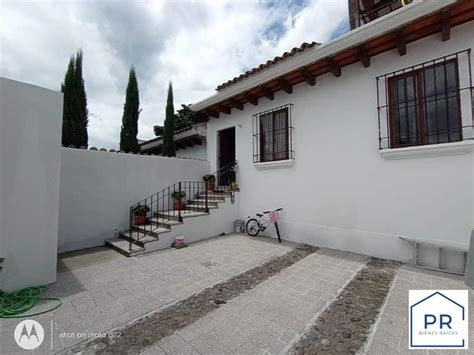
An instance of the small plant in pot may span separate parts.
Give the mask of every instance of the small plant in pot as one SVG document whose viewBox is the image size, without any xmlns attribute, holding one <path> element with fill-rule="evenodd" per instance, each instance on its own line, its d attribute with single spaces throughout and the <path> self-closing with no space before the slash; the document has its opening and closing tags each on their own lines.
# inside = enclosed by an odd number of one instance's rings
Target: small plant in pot
<svg viewBox="0 0 474 355">
<path fill-rule="evenodd" d="M 174 191 L 171 195 L 171 196 L 174 200 L 174 206 L 175 210 L 182 210 L 184 207 L 184 203 L 182 200 L 186 197 L 186 193 L 183 191 Z"/>
<path fill-rule="evenodd" d="M 206 174 L 208 175 L 203 176 L 203 179 L 206 183 L 206 189 L 212 191 L 215 189 L 215 176 L 211 174 Z"/>
<path fill-rule="evenodd" d="M 144 225 L 146 222 L 146 216 L 150 209 L 147 205 L 137 205 L 133 210 L 134 217 L 134 221 L 135 225 Z"/>
</svg>

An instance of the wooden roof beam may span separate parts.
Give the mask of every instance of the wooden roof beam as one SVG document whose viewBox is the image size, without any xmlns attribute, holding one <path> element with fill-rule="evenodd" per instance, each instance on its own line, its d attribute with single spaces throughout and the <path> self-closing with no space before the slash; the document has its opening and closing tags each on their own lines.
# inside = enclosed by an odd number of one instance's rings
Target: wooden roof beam
<svg viewBox="0 0 474 355">
<path fill-rule="evenodd" d="M 220 111 L 226 114 L 230 114 L 231 113 L 231 109 L 223 105 L 219 105 L 218 107 L 219 111 Z"/>
<path fill-rule="evenodd" d="M 202 139 L 195 137 L 197 138 L 192 138 L 192 141 L 194 145 L 202 145 Z"/>
<path fill-rule="evenodd" d="M 314 75 L 309 72 L 306 68 L 301 68 L 299 71 L 299 72 L 304 79 L 309 85 L 314 86 L 316 82 L 316 79 Z"/>
<path fill-rule="evenodd" d="M 339 77 L 341 76 L 341 68 L 339 64 L 332 58 L 328 58 L 327 60 L 329 68 L 329 69 L 334 76 Z"/>
<path fill-rule="evenodd" d="M 441 17 L 441 27 L 442 41 L 446 41 L 450 39 L 451 26 L 450 22 L 450 15 L 449 10 L 442 12 Z"/>
<path fill-rule="evenodd" d="M 251 94 L 245 93 L 244 94 L 245 99 L 253 105 L 257 106 L 258 104 L 258 99 L 256 97 L 249 95 Z"/>
<path fill-rule="evenodd" d="M 229 101 L 230 104 L 235 108 L 241 111 L 243 110 L 243 104 L 240 102 L 236 100 L 231 98 Z"/>
<path fill-rule="evenodd" d="M 191 140 L 188 140 L 184 141 L 182 145 L 185 147 L 183 148 L 192 147 L 194 146 L 194 142 Z"/>
<path fill-rule="evenodd" d="M 370 57 L 367 52 L 363 46 L 359 46 L 358 48 L 357 46 L 357 50 L 360 62 L 362 63 L 365 68 L 371 67 L 370 66 Z"/>
<path fill-rule="evenodd" d="M 277 80 L 282 90 L 283 90 L 287 93 L 290 94 L 293 92 L 292 87 L 292 85 L 286 80 L 282 77 L 281 77 L 277 79 Z"/>
<path fill-rule="evenodd" d="M 274 92 L 270 91 L 270 90 L 263 86 L 261 86 L 260 89 L 261 93 L 262 91 L 263 96 L 270 100 L 273 100 L 274 98 Z"/>
<path fill-rule="evenodd" d="M 204 111 L 196 112 L 197 122 L 205 122 L 209 120 L 209 114 Z"/>
<path fill-rule="evenodd" d="M 205 114 L 212 117 L 217 118 L 219 118 L 219 112 L 213 111 L 215 110 L 208 109 L 206 111 L 205 109 Z"/>
<path fill-rule="evenodd" d="M 402 31 L 401 30 L 396 32 L 396 39 L 398 51 L 400 56 L 402 56 L 406 55 L 407 52 L 405 39 L 404 39 Z"/>
</svg>

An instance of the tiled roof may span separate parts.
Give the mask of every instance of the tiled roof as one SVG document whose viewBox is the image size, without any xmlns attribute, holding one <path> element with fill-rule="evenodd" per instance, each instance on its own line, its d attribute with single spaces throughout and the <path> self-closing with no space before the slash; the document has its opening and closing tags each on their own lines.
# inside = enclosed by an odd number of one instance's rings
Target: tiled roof
<svg viewBox="0 0 474 355">
<path fill-rule="evenodd" d="M 286 52 L 281 56 L 276 56 L 273 60 L 269 60 L 265 63 L 259 65 L 259 66 L 247 71 L 239 76 L 217 86 L 216 90 L 219 90 L 229 86 L 234 83 L 252 75 L 281 61 L 296 54 L 304 51 L 309 48 L 319 45 L 321 43 L 314 42 L 308 43 L 306 42 L 302 43 L 300 47 L 294 47 L 290 52 Z"/>
<path fill-rule="evenodd" d="M 161 140 L 163 137 L 160 136 L 149 140 L 145 140 L 139 143 L 139 145 L 143 145 L 157 141 Z M 186 126 L 180 129 L 175 131 L 174 134 L 177 134 L 191 129 L 195 126 L 194 124 L 192 125 Z"/>
</svg>

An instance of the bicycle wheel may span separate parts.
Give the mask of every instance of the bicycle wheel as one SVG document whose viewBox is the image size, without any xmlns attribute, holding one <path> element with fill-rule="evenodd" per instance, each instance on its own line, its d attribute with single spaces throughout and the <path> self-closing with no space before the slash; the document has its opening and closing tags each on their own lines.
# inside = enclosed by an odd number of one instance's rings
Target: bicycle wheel
<svg viewBox="0 0 474 355">
<path fill-rule="evenodd" d="M 257 236 L 260 231 L 260 223 L 254 218 L 252 218 L 248 220 L 246 224 L 246 230 L 248 235 L 251 236 Z"/>
</svg>

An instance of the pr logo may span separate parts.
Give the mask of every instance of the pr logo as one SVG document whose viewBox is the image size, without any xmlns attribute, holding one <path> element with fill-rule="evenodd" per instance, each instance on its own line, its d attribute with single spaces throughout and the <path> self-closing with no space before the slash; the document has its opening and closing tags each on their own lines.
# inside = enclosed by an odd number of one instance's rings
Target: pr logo
<svg viewBox="0 0 474 355">
<path fill-rule="evenodd" d="M 409 290 L 409 349 L 434 349 L 439 348 L 468 349 L 468 290 Z"/>
<path fill-rule="evenodd" d="M 26 350 L 31 350 L 35 349 L 41 345 L 44 339 L 44 330 L 40 323 L 36 321 L 32 320 L 24 320 L 17 325 L 14 332 L 14 337 L 17 344 L 22 348 Z"/>
</svg>

